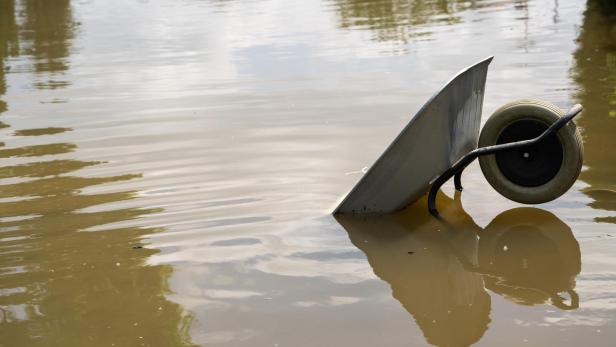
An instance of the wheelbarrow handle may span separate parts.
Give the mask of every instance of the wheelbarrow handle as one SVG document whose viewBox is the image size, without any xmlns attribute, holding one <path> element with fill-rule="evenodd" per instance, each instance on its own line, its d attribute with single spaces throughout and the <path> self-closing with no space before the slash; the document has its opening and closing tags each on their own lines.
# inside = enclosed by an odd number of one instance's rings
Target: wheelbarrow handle
<svg viewBox="0 0 616 347">
<path fill-rule="evenodd" d="M 448 169 L 443 173 L 433 182 L 428 195 L 428 206 L 429 212 L 434 216 L 438 218 L 439 214 L 435 203 L 436 195 L 441 186 L 451 178 L 455 176 L 454 181 L 456 190 L 462 191 L 461 179 L 461 175 L 463 171 L 472 161 L 481 156 L 494 154 L 500 152 L 531 146 L 538 143 L 559 130 L 581 112 L 583 109 L 582 105 L 576 104 L 568 110 L 565 114 L 552 124 L 540 135 L 532 139 L 484 147 L 474 149 L 456 162 L 453 166 Z"/>
</svg>

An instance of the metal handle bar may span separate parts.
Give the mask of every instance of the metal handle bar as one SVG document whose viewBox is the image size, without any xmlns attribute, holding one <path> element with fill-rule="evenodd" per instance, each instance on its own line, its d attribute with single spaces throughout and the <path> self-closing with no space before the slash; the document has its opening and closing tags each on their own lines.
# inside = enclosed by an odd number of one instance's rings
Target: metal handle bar
<svg viewBox="0 0 616 347">
<path fill-rule="evenodd" d="M 429 211 L 433 216 L 438 217 L 439 215 L 435 202 L 437 192 L 444 183 L 454 176 L 454 180 L 455 188 L 460 191 L 462 190 L 461 179 L 461 175 L 464 169 L 473 161 L 478 157 L 515 149 L 531 146 L 538 143 L 559 130 L 581 112 L 583 108 L 579 103 L 572 107 L 561 117 L 547 128 L 542 134 L 537 137 L 532 139 L 490 146 L 478 148 L 470 152 L 460 159 L 450 168 L 440 175 L 433 183 L 430 189 L 428 197 L 428 207 Z"/>
</svg>

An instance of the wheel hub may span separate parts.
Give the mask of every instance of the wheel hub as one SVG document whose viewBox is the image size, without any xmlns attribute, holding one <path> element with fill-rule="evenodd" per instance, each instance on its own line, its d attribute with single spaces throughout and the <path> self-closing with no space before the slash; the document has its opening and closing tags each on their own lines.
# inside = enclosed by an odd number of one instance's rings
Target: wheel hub
<svg viewBox="0 0 616 347">
<path fill-rule="evenodd" d="M 517 150 L 508 151 L 495 154 L 495 158 L 498 166 L 503 175 L 512 182 L 521 186 L 534 187 L 542 185 L 548 182 L 558 174 L 563 161 L 563 148 L 557 134 L 552 134 L 541 142 L 535 145 Z M 523 119 L 512 123 L 505 128 L 498 137 L 497 144 L 519 141 L 535 138 L 545 131 L 549 127 L 545 123 L 531 119 Z"/>
</svg>

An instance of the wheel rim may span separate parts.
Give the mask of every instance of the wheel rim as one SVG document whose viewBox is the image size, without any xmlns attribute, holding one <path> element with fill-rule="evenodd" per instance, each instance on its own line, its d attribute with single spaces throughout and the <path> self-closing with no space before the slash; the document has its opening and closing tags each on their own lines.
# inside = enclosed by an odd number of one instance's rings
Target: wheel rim
<svg viewBox="0 0 616 347">
<path fill-rule="evenodd" d="M 506 178 L 515 184 L 528 187 L 534 187 L 542 185 L 548 182 L 557 175 L 562 165 L 563 159 L 563 148 L 557 134 L 553 134 L 534 146 L 502 152 L 495 154 L 495 158 L 499 169 Z M 548 128 L 546 124 L 537 120 L 531 119 L 522 119 L 514 122 L 507 126 L 500 134 L 497 140 L 497 144 L 507 143 L 535 138 Z"/>
</svg>

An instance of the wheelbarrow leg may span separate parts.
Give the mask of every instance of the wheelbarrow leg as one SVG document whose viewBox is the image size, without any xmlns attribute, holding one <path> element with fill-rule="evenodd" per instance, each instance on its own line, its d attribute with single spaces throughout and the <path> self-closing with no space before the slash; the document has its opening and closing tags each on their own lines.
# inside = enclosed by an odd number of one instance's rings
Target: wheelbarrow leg
<svg viewBox="0 0 616 347">
<path fill-rule="evenodd" d="M 556 132 L 581 112 L 583 108 L 578 103 L 570 109 L 559 119 L 548 127 L 542 134 L 537 137 L 532 139 L 484 147 L 478 148 L 470 152 L 455 163 L 452 167 L 448 169 L 433 182 L 428 195 L 428 207 L 429 211 L 433 216 L 438 217 L 439 215 L 436 205 L 436 195 L 441 186 L 452 177 L 454 177 L 455 188 L 460 191 L 462 190 L 461 181 L 461 175 L 464 169 L 473 161 L 480 156 L 493 154 L 499 152 L 531 146 L 545 139 L 551 134 Z"/>
<path fill-rule="evenodd" d="M 436 195 L 439 190 L 443 184 L 447 182 L 449 179 L 457 174 L 460 167 L 463 169 L 462 165 L 457 165 L 459 162 L 452 167 L 447 170 L 442 174 L 433 182 L 429 192 L 428 199 L 428 205 L 429 211 L 433 216 L 438 217 L 439 215 L 438 211 L 436 208 Z M 471 156 L 467 155 L 460 160 L 467 158 Z M 475 158 L 471 159 L 471 161 Z"/>
<path fill-rule="evenodd" d="M 443 184 L 447 182 L 451 177 L 454 177 L 454 181 L 455 189 L 460 192 L 464 189 L 461 184 L 461 176 L 463 171 L 469 163 L 473 161 L 476 158 L 471 157 L 469 152 L 469 154 L 463 158 L 455 165 L 440 176 L 434 181 L 430 189 L 428 197 L 428 203 L 429 211 L 433 216 L 438 217 L 439 214 L 435 202 L 436 198 L 436 194 Z M 468 159 L 464 161 L 462 160 L 466 158 Z M 466 161 L 469 162 L 465 164 Z"/>
<path fill-rule="evenodd" d="M 463 167 L 463 169 L 456 173 L 455 173 L 454 177 L 454 181 L 455 189 L 460 192 L 464 189 L 463 188 L 461 182 L 461 176 L 464 169 Z"/>
</svg>

